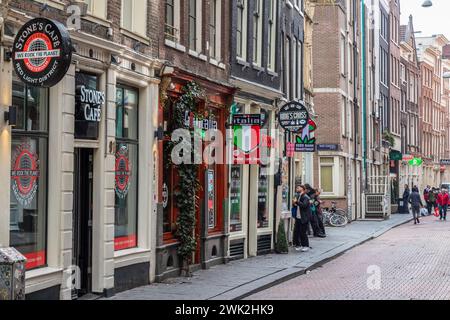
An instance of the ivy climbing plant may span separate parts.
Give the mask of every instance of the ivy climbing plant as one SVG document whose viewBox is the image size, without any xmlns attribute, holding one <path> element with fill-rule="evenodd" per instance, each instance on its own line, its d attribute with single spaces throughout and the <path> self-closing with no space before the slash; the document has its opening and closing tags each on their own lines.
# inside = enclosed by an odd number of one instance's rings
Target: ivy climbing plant
<svg viewBox="0 0 450 320">
<path fill-rule="evenodd" d="M 196 219 L 196 211 L 198 208 L 198 193 L 201 189 L 201 185 L 198 180 L 198 174 L 200 165 L 194 163 L 194 148 L 191 148 L 191 163 L 172 164 L 177 171 L 179 179 L 174 192 L 175 200 L 175 204 L 179 212 L 177 220 L 177 230 L 176 235 L 180 242 L 178 249 L 178 253 L 182 261 L 182 273 L 186 276 L 190 276 L 190 269 L 189 267 L 192 263 L 192 257 L 197 245 L 197 241 L 195 233 Z M 183 129 L 188 129 L 191 135 L 191 147 L 193 144 L 194 136 L 196 133 L 194 129 L 189 127 L 185 120 L 186 114 L 200 119 L 198 107 L 198 100 L 203 98 L 204 94 L 199 85 L 195 82 L 191 82 L 182 87 L 182 95 L 173 103 L 172 126 L 172 130 Z M 180 143 L 186 143 L 186 141 L 173 141 L 171 139 L 165 152 L 171 154 L 174 147 Z"/>
</svg>

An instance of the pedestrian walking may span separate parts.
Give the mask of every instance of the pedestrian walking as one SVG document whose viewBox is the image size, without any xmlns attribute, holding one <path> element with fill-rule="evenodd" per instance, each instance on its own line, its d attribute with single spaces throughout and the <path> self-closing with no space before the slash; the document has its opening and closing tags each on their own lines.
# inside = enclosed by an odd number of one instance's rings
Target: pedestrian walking
<svg viewBox="0 0 450 320">
<path fill-rule="evenodd" d="M 410 194 L 410 190 L 408 185 L 406 183 L 402 199 L 403 201 L 403 205 L 400 211 L 400 213 L 409 213 L 408 199 L 409 199 Z"/>
<path fill-rule="evenodd" d="M 294 238 L 294 245 L 297 251 L 307 252 L 310 248 L 309 245 L 309 241 L 307 233 L 311 215 L 311 209 L 310 198 L 307 194 L 305 186 L 297 186 L 297 191 L 295 200 L 293 205 L 297 208 L 297 212 L 295 221 Z"/>
<path fill-rule="evenodd" d="M 441 193 L 439 193 L 437 197 L 437 201 L 439 208 L 440 220 L 442 220 L 446 221 L 448 205 L 449 201 L 449 195 L 446 190 L 447 189 L 442 189 Z"/>
<path fill-rule="evenodd" d="M 409 197 L 408 201 L 411 205 L 412 211 L 413 212 L 414 224 L 416 224 L 420 223 L 419 216 L 420 218 L 420 210 L 423 206 L 423 205 L 419 191 L 418 187 L 414 187 Z"/>
</svg>

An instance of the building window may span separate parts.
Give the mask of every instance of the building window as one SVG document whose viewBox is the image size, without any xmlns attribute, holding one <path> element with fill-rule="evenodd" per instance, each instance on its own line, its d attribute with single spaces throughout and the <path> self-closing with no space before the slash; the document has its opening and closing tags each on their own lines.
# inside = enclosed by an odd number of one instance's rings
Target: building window
<svg viewBox="0 0 450 320">
<path fill-rule="evenodd" d="M 269 8 L 268 35 L 268 69 L 272 71 L 276 70 L 275 69 L 275 57 L 276 37 L 276 25 L 277 7 L 277 3 L 279 3 L 275 0 L 269 0 Z"/>
<path fill-rule="evenodd" d="M 324 194 L 333 194 L 334 192 L 334 183 L 333 179 L 334 171 L 334 158 L 330 157 L 328 158 L 321 158 L 320 161 L 320 178 L 321 190 L 322 188 Z"/>
<path fill-rule="evenodd" d="M 341 34 L 340 41 L 340 66 L 341 66 L 340 70 L 342 75 L 345 76 L 346 76 L 347 66 L 346 53 L 346 49 L 345 36 Z"/>
<path fill-rule="evenodd" d="M 83 0 L 87 3 L 88 7 L 87 10 L 91 15 L 102 18 L 106 19 L 107 5 L 107 1 L 105 0 Z"/>
<path fill-rule="evenodd" d="M 175 20 L 175 6 L 174 1 L 176 0 L 166 0 L 165 3 L 165 37 L 170 40 L 174 40 L 176 39 Z"/>
<path fill-rule="evenodd" d="M 256 0 L 254 1 L 253 24 L 253 62 L 260 67 L 262 58 L 261 42 L 262 28 L 262 0 Z"/>
<path fill-rule="evenodd" d="M 219 62 L 221 58 L 221 25 L 222 21 L 221 17 L 222 11 L 222 7 L 221 1 L 217 0 L 210 0 L 210 23 L 209 27 L 210 32 L 209 43 L 209 56 Z"/>
<path fill-rule="evenodd" d="M 237 0 L 237 22 L 236 47 L 237 51 L 236 53 L 239 58 L 246 60 L 246 55 L 247 49 L 246 44 L 247 38 L 246 40 L 247 34 L 247 8 L 248 0 Z"/>
<path fill-rule="evenodd" d="M 48 155 L 48 90 L 35 87 L 27 87 L 14 76 L 12 87 L 12 103 L 17 109 L 17 125 L 12 129 L 11 156 L 10 209 L 10 245 L 20 251 L 28 260 L 26 266 L 27 270 L 38 268 L 46 265 L 47 205 L 47 177 Z"/>
<path fill-rule="evenodd" d="M 138 182 L 138 104 L 139 97 L 138 90 L 118 85 L 116 93 L 116 150 L 115 173 L 115 251 L 136 247 L 137 242 Z"/>
<path fill-rule="evenodd" d="M 147 36 L 147 0 L 122 0 L 122 27 L 129 31 L 145 37 Z"/>
<path fill-rule="evenodd" d="M 199 47 L 198 44 L 199 34 L 197 9 L 198 5 L 197 0 L 189 0 L 188 20 L 189 22 L 189 48 L 194 51 L 198 51 Z"/>
</svg>

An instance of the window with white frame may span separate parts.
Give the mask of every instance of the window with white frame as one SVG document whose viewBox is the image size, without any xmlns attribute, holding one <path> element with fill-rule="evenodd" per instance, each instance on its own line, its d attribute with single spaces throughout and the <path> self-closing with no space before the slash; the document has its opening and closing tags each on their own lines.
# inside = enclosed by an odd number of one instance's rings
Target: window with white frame
<svg viewBox="0 0 450 320">
<path fill-rule="evenodd" d="M 122 0 L 122 27 L 127 30 L 142 36 L 146 37 L 147 33 L 147 0 Z"/>
<path fill-rule="evenodd" d="M 189 50 L 196 52 L 201 52 L 201 43 L 202 39 L 201 35 L 202 27 L 201 29 L 202 17 L 202 0 L 188 0 L 188 22 L 189 30 L 188 28 Z"/>
<path fill-rule="evenodd" d="M 88 13 L 94 16 L 101 18 L 106 19 L 107 13 L 107 0 L 85 0 L 83 1 L 88 4 L 87 9 Z"/>
<path fill-rule="evenodd" d="M 236 53 L 239 58 L 246 60 L 247 46 L 246 48 L 247 26 L 247 10 L 248 0 L 237 0 L 237 32 L 236 36 L 237 48 Z"/>
<path fill-rule="evenodd" d="M 221 40 L 220 42 L 221 36 L 221 0 L 210 0 L 210 5 L 209 28 L 209 56 L 219 62 L 221 58 Z"/>
<path fill-rule="evenodd" d="M 321 158 L 320 159 L 320 187 L 323 191 L 324 194 L 333 194 L 334 192 L 334 173 L 335 169 L 334 158 L 332 157 L 323 157 Z"/>
<path fill-rule="evenodd" d="M 261 66 L 262 54 L 261 46 L 262 38 L 262 16 L 263 10 L 262 6 L 263 0 L 254 0 L 253 23 L 253 61 L 256 65 Z"/>
<path fill-rule="evenodd" d="M 267 66 L 269 70 L 274 71 L 275 69 L 275 63 L 276 29 L 276 21 L 278 1 L 276 0 L 269 0 L 269 13 L 268 18 L 269 16 L 268 25 L 268 64 Z"/>
<path fill-rule="evenodd" d="M 177 7 L 177 2 L 180 0 L 165 0 L 165 38 L 169 40 L 176 41 L 178 32 L 178 29 L 176 25 L 177 21 L 176 16 L 176 12 L 177 8 L 179 10 L 179 6 Z"/>
<path fill-rule="evenodd" d="M 340 41 L 340 68 L 341 74 L 345 76 L 346 74 L 346 51 L 345 36 L 341 34 Z"/>
</svg>

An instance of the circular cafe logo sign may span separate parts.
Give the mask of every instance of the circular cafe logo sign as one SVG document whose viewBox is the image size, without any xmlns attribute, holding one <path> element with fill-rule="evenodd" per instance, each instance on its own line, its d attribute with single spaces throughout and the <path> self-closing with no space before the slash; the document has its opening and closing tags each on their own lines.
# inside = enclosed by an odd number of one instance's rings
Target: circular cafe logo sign
<svg viewBox="0 0 450 320">
<path fill-rule="evenodd" d="M 287 131 L 294 133 L 298 133 L 304 129 L 308 124 L 309 118 L 310 120 L 309 114 L 304 104 L 294 101 L 286 104 L 281 108 L 278 116 L 279 122 L 281 127 Z"/>
<path fill-rule="evenodd" d="M 33 200 L 38 188 L 38 179 L 40 175 L 38 158 L 36 154 L 32 152 L 30 146 L 26 144 L 18 146 L 15 152 L 15 155 L 13 160 L 11 174 L 12 190 L 18 202 L 25 207 L 29 205 Z"/>
<path fill-rule="evenodd" d="M 51 87 L 57 84 L 66 74 L 71 62 L 73 46 L 69 34 L 65 27 L 59 22 L 43 18 L 37 18 L 29 21 L 19 30 L 14 41 L 13 48 L 13 65 L 16 72 L 20 79 L 25 83 L 32 86 L 43 87 Z"/>
<path fill-rule="evenodd" d="M 129 161 L 127 148 L 123 146 L 116 154 L 115 169 L 115 191 L 118 197 L 122 199 L 126 197 L 128 193 L 131 173 L 130 163 Z"/>
</svg>

